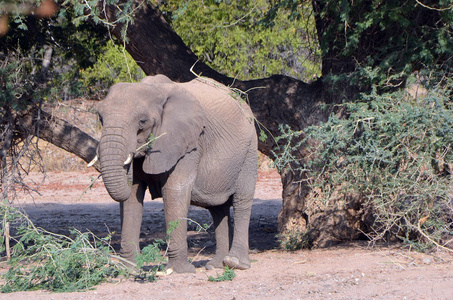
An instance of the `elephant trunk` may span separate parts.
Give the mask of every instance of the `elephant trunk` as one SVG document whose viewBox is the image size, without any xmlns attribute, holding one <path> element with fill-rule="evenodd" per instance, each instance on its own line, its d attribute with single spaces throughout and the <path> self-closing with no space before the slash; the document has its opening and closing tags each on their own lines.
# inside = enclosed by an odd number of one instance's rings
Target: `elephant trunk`
<svg viewBox="0 0 453 300">
<path fill-rule="evenodd" d="M 114 130 L 104 129 L 99 145 L 99 156 L 101 168 L 101 172 L 105 186 L 109 194 L 115 201 L 122 202 L 127 200 L 131 196 L 132 174 L 132 164 L 125 165 L 124 163 L 129 155 L 127 151 L 127 142 L 125 137 L 118 134 L 118 129 Z"/>
</svg>

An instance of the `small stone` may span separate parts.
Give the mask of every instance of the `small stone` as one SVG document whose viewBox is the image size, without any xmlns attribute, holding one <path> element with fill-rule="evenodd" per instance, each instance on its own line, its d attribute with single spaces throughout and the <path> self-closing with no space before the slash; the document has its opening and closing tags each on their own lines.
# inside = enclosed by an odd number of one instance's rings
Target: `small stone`
<svg viewBox="0 0 453 300">
<path fill-rule="evenodd" d="M 424 258 L 426 259 L 423 259 L 423 263 L 428 264 L 432 263 L 430 262 L 432 261 L 428 258 Z"/>
</svg>

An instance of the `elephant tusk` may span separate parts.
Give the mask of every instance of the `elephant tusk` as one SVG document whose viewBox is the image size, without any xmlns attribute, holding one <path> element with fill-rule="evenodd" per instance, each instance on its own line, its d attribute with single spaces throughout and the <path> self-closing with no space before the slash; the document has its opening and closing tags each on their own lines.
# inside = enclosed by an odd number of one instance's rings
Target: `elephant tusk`
<svg viewBox="0 0 453 300">
<path fill-rule="evenodd" d="M 98 160 L 98 156 L 96 155 L 87 165 L 87 167 L 92 167 L 97 161 Z"/>
<path fill-rule="evenodd" d="M 127 158 L 124 162 L 124 165 L 127 165 L 131 163 L 133 158 L 133 157 L 132 153 L 130 153 Z"/>
</svg>

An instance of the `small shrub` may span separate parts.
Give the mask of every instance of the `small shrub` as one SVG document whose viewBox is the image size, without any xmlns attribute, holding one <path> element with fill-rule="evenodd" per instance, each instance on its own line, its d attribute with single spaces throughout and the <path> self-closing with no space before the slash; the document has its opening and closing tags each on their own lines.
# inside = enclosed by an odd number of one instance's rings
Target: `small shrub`
<svg viewBox="0 0 453 300">
<path fill-rule="evenodd" d="M 283 249 L 289 251 L 294 251 L 299 250 L 305 248 L 309 248 L 310 244 L 310 242 L 309 238 L 305 233 L 300 231 L 301 230 L 292 230 L 294 231 L 289 231 L 278 235 L 280 246 Z"/>
<path fill-rule="evenodd" d="M 214 282 L 231 281 L 235 278 L 236 274 L 235 275 L 234 269 L 230 269 L 227 265 L 226 267 L 225 265 L 223 273 L 221 275 L 217 273 L 217 277 L 210 276 L 208 277 L 208 281 Z"/>
<path fill-rule="evenodd" d="M 162 240 L 158 239 L 151 244 L 143 248 L 140 254 L 136 257 L 138 272 L 135 276 L 136 280 L 144 281 L 153 282 L 157 280 L 156 272 L 162 271 L 163 267 L 163 263 L 165 260 L 161 253 L 161 249 L 165 246 L 166 242 Z M 144 268 L 145 265 L 152 264 L 150 263 L 156 264 L 148 268 Z"/>
</svg>

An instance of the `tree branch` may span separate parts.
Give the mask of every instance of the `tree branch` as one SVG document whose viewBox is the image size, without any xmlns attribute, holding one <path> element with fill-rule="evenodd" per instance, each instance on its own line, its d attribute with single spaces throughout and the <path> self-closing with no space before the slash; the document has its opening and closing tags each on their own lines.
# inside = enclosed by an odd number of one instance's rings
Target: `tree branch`
<svg viewBox="0 0 453 300">
<path fill-rule="evenodd" d="M 21 114 L 18 118 L 20 128 L 42 139 L 59 147 L 64 150 L 74 154 L 81 158 L 87 163 L 93 160 L 96 155 L 98 141 L 80 129 L 64 120 L 53 116 L 48 113 L 37 108 L 30 109 L 31 110 Z M 101 169 L 98 162 L 92 166 L 98 171 Z"/>
</svg>

